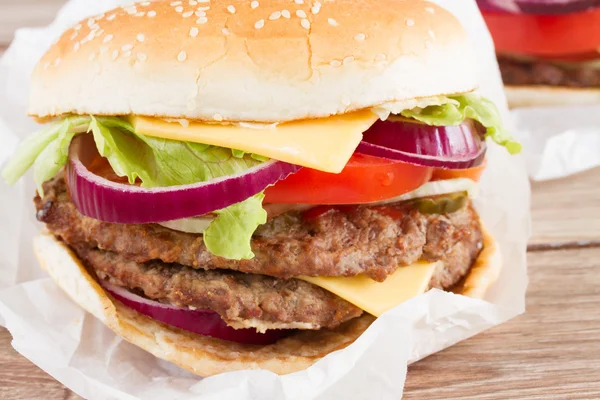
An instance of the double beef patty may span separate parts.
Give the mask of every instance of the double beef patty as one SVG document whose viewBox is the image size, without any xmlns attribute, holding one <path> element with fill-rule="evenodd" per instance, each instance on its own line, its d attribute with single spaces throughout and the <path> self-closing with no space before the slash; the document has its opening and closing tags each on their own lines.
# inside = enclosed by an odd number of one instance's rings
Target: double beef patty
<svg viewBox="0 0 600 400">
<path fill-rule="evenodd" d="M 588 67 L 584 67 L 572 69 L 567 68 L 545 61 L 522 61 L 503 56 L 498 56 L 498 60 L 504 83 L 508 85 L 541 85 L 571 87 L 575 88 L 596 87 L 600 87 L 600 69 L 593 69 Z"/>
<path fill-rule="evenodd" d="M 272 218 L 257 230 L 252 240 L 254 259 L 237 261 L 217 257 L 208 252 L 200 235 L 178 232 L 155 224 L 127 225 L 106 223 L 81 215 L 70 201 L 62 175 L 45 184 L 45 198 L 36 197 L 37 216 L 53 234 L 67 243 L 99 278 L 114 284 L 136 290 L 149 298 L 176 305 L 216 311 L 230 326 L 237 327 L 319 329 L 323 327 L 332 328 L 361 314 L 361 310 L 335 295 L 307 282 L 292 278 L 299 276 L 354 276 L 363 273 L 381 282 L 398 268 L 422 259 L 430 261 L 442 260 L 445 264 L 433 276 L 429 287 L 449 289 L 456 285 L 466 274 L 482 249 L 482 233 L 477 214 L 470 204 L 452 213 L 425 215 L 410 204 L 402 203 L 383 206 L 362 206 L 314 210 L 303 213 L 291 211 Z"/>
</svg>

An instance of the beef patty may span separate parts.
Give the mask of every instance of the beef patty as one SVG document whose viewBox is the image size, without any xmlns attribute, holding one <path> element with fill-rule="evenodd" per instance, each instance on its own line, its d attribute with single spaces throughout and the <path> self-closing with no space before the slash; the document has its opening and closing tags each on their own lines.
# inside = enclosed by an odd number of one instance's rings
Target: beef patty
<svg viewBox="0 0 600 400">
<path fill-rule="evenodd" d="M 453 213 L 425 215 L 407 202 L 383 206 L 354 206 L 307 213 L 289 212 L 274 217 L 256 231 L 251 244 L 255 257 L 250 260 L 229 260 L 211 254 L 206 248 L 201 235 L 178 232 L 155 224 L 127 225 L 106 223 L 81 215 L 70 200 L 62 175 L 44 184 L 45 198 L 36 197 L 37 219 L 46 223 L 49 230 L 68 244 L 79 247 L 83 246 L 108 250 L 136 263 L 143 263 L 155 260 L 206 270 L 223 269 L 287 279 L 297 276 L 352 276 L 364 274 L 380 282 L 399 267 L 411 264 L 420 259 L 431 261 L 446 260 L 447 270 L 440 286 L 447 287 L 456 280 L 454 270 L 464 275 L 477 256 L 482 246 L 482 234 L 478 216 L 470 204 Z"/>
<path fill-rule="evenodd" d="M 499 55 L 498 60 L 504 83 L 508 85 L 541 85 L 558 86 L 579 88 L 590 87 L 600 87 L 600 69 L 595 69 L 588 67 L 584 67 L 572 69 L 564 67 L 545 61 L 522 61 Z"/>
<path fill-rule="evenodd" d="M 307 329 L 334 328 L 344 322 L 362 315 L 362 310 L 332 293 L 310 283 L 296 279 L 285 280 L 261 275 L 222 270 L 212 271 L 198 270 L 175 264 L 167 264 L 160 261 L 152 261 L 142 264 L 130 261 L 115 253 L 87 247 L 78 247 L 73 249 L 79 257 L 98 278 L 111 284 L 142 292 L 146 297 L 177 306 L 216 311 L 228 325 L 237 328 L 255 327 L 260 330 L 292 328 Z"/>
</svg>

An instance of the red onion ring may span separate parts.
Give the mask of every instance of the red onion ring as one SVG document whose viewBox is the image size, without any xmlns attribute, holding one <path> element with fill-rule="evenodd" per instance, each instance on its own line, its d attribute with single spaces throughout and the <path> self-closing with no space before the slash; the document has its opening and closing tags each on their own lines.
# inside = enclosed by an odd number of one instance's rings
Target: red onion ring
<svg viewBox="0 0 600 400">
<path fill-rule="evenodd" d="M 73 140 L 69 152 L 69 161 L 66 168 L 67 183 L 72 201 L 82 214 L 95 219 L 111 223 L 137 224 L 161 222 L 202 215 L 225 208 L 230 205 L 240 202 L 264 190 L 269 186 L 301 169 L 303 167 L 274 160 L 268 161 L 238 174 L 195 184 L 148 189 L 133 185 L 123 184 L 110 181 L 89 171 L 87 167 L 98 154 L 91 135 L 80 135 Z"/>
<path fill-rule="evenodd" d="M 160 303 L 137 295 L 124 288 L 100 282 L 103 288 L 124 305 L 142 314 L 165 324 L 187 331 L 224 340 L 245 344 L 266 345 L 271 344 L 286 336 L 291 330 L 269 330 L 262 334 L 253 329 L 241 329 L 237 330 L 227 325 L 216 312 L 209 310 L 193 310 Z"/>
<path fill-rule="evenodd" d="M 600 7 L 600 0 L 476 0 L 481 10 L 488 12 L 495 12 L 520 14 L 555 15 L 580 12 L 595 8 Z"/>
<path fill-rule="evenodd" d="M 487 147 L 482 137 L 482 127 L 474 121 L 468 120 L 457 126 L 440 127 L 398 120 L 388 120 L 375 123 L 369 130 L 364 133 L 363 141 L 358 145 L 357 152 L 377 157 L 424 166 L 448 169 L 466 169 L 480 165 L 484 160 Z"/>
</svg>

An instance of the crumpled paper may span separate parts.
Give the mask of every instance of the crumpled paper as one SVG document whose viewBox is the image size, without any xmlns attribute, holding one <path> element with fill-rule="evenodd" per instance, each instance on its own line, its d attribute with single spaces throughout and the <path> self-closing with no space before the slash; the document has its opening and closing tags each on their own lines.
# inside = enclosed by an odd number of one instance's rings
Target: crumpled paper
<svg viewBox="0 0 600 400">
<path fill-rule="evenodd" d="M 530 194 L 523 156 L 510 157 L 503 148 L 491 144 L 488 157 L 488 168 L 481 182 L 481 193 L 477 203 L 481 216 L 501 246 L 504 267 L 497 283 L 483 301 L 434 290 L 404 303 L 380 317 L 357 341 L 347 348 L 329 355 L 306 370 L 284 376 L 278 376 L 267 371 L 242 371 L 201 379 L 158 359 L 118 338 L 93 317 L 87 315 L 54 285 L 39 268 L 32 254 L 31 238 L 41 227 L 35 220 L 32 201 L 34 186 L 30 175 L 11 189 L 0 183 L 0 323 L 8 328 L 14 337 L 14 348 L 72 390 L 87 399 L 302 399 L 399 399 L 402 394 L 408 364 L 505 321 L 523 312 L 527 281 L 525 251 L 530 231 L 529 202 Z M 18 141 L 33 131 L 36 127 L 25 115 L 28 76 L 36 61 L 62 30 L 84 17 L 124 3 L 118 0 L 72 0 L 62 10 L 53 24 L 45 29 L 23 29 L 18 32 L 14 43 L 0 62 L 0 161 L 0 165 L 14 149 Z M 436 0 L 459 17 L 467 29 L 480 57 L 479 75 L 482 92 L 499 106 L 508 125 L 510 121 L 491 40 L 474 0 Z"/>
<path fill-rule="evenodd" d="M 524 146 L 528 172 L 533 180 L 542 181 L 560 178 L 600 166 L 600 104 L 596 105 L 541 107 L 516 109 L 512 111 L 513 120 L 520 135 L 520 139 Z"/>
</svg>

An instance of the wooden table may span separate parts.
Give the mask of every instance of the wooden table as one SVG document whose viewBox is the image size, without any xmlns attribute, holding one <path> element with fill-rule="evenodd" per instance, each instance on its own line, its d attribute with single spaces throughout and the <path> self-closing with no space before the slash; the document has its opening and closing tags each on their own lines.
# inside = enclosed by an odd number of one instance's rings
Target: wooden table
<svg viewBox="0 0 600 400">
<path fill-rule="evenodd" d="M 419 362 L 411 366 L 406 385 L 405 399 L 584 399 L 600 399 L 600 237 L 600 168 L 568 179 L 533 185 L 533 236 L 528 257 L 531 281 L 528 294 L 526 314 Z M 0 399 L 78 399 L 78 397 L 14 351 L 10 345 L 10 334 L 0 327 Z M 10 42 L 13 30 L 18 26 L 46 24 L 64 0 L 0 0 L 0 50 Z"/>
</svg>

